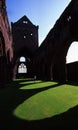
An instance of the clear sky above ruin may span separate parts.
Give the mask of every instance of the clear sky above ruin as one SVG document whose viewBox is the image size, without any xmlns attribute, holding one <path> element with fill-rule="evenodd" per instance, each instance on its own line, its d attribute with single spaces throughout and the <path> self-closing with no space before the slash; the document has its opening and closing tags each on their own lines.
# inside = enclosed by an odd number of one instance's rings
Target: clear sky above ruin
<svg viewBox="0 0 78 130">
<path fill-rule="evenodd" d="M 26 15 L 30 20 L 33 24 L 38 25 L 39 25 L 39 46 L 45 38 L 48 33 L 50 30 L 54 25 L 56 21 L 60 16 L 61 14 L 67 6 L 69 4 L 70 0 L 19 0 L 21 1 L 17 0 L 6 0 L 7 11 L 8 13 L 9 22 L 12 23 L 10 22 L 15 22 L 20 19 L 23 15 Z M 78 46 L 77 44 L 72 44 L 67 57 L 67 62 L 72 62 L 78 60 L 78 56 L 77 52 L 78 52 L 77 50 Z"/>
</svg>

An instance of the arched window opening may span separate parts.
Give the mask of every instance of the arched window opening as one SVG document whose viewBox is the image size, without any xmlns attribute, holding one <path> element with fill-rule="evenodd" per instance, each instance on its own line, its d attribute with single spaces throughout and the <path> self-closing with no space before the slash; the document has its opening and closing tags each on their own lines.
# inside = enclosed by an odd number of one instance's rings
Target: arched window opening
<svg viewBox="0 0 78 130">
<path fill-rule="evenodd" d="M 29 34 L 32 36 L 33 34 L 34 33 Z"/>
<path fill-rule="evenodd" d="M 27 73 L 27 68 L 25 64 L 21 63 L 18 68 L 18 73 Z"/>
<path fill-rule="evenodd" d="M 66 57 L 66 63 L 70 63 L 73 62 L 78 61 L 78 42 L 74 42 L 71 44 Z"/>
<path fill-rule="evenodd" d="M 26 39 L 26 35 L 24 35 L 24 39 Z"/>
<path fill-rule="evenodd" d="M 22 56 L 21 58 L 20 56 L 20 62 L 26 62 L 26 58 Z"/>
</svg>

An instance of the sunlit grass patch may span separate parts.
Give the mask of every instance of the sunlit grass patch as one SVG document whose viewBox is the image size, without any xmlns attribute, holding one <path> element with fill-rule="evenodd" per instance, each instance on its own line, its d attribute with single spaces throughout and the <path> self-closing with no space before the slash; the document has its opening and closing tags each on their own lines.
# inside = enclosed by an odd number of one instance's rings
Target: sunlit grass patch
<svg viewBox="0 0 78 130">
<path fill-rule="evenodd" d="M 42 83 L 34 84 L 26 86 L 20 89 L 31 89 L 31 88 L 35 91 L 37 90 L 33 88 L 38 88 L 38 89 L 42 87 L 43 87 L 43 90 L 39 91 L 27 99 L 23 102 L 14 110 L 13 114 L 18 117 L 22 119 L 29 120 L 38 120 L 48 118 L 59 114 L 64 112 L 77 105 L 78 105 L 78 88 L 76 86 L 66 85 L 61 85 L 57 87 L 52 88 L 52 87 L 47 89 L 47 87 L 53 84 L 53 85 L 57 83 L 51 82 L 46 82 Z M 46 86 L 47 86 L 45 90 L 44 87 Z"/>
<path fill-rule="evenodd" d="M 46 87 L 51 86 L 57 84 L 56 82 L 52 82 L 48 81 L 48 82 L 41 81 L 37 81 L 33 82 L 35 81 L 32 81 L 28 82 L 23 82 L 19 84 L 23 84 L 24 86 L 19 89 L 34 89 Z M 28 85 L 27 86 L 27 84 L 28 84 Z"/>
</svg>

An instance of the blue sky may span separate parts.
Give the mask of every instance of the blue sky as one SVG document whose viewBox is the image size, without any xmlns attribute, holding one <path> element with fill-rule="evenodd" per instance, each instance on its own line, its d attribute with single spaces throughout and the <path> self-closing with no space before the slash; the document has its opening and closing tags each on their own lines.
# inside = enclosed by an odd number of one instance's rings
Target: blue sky
<svg viewBox="0 0 78 130">
<path fill-rule="evenodd" d="M 21 1 L 17 0 L 6 0 L 7 11 L 8 13 L 9 22 L 12 23 L 10 22 L 15 22 L 20 19 L 23 15 L 26 15 L 30 20 L 33 24 L 38 25 L 39 25 L 39 46 L 45 38 L 48 33 L 55 23 L 58 18 L 59 18 L 61 14 L 67 6 L 69 4 L 70 0 L 19 0 Z M 74 57 L 70 56 L 72 57 L 68 56 L 70 57 L 68 58 L 70 62 L 72 62 L 72 58 Z M 74 50 L 72 48 L 72 54 Z M 75 58 L 74 59 L 75 61 Z"/>
<path fill-rule="evenodd" d="M 6 0 L 7 4 L 7 8 L 9 20 L 11 22 L 15 22 L 19 19 L 24 15 L 25 15 L 30 19 L 33 24 L 38 25 L 39 25 L 39 44 L 43 42 L 41 41 L 43 41 L 45 37 L 53 26 L 56 21 L 59 17 L 67 5 L 68 5 L 69 1 L 70 0 L 22 0 L 21 2 L 18 0 Z"/>
</svg>

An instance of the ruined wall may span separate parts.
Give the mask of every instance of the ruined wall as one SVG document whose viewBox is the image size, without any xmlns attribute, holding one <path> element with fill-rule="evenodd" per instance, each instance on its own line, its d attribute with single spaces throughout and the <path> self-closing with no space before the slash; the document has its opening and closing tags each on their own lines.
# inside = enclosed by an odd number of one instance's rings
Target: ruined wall
<svg viewBox="0 0 78 130">
<path fill-rule="evenodd" d="M 36 26 L 25 16 L 24 16 L 21 18 L 16 22 L 11 24 L 12 28 L 13 42 L 13 50 L 14 54 L 13 61 L 14 67 L 13 65 L 14 70 L 14 78 L 16 78 L 16 76 L 15 75 L 20 75 L 18 74 L 17 74 L 18 64 L 19 63 L 18 59 L 23 56 L 24 57 L 27 59 L 30 59 L 26 61 L 28 62 L 26 63 L 27 65 L 28 72 L 26 76 L 27 76 L 27 75 L 31 77 L 32 69 L 32 62 L 33 56 L 35 52 L 38 47 L 38 26 Z"/>
<path fill-rule="evenodd" d="M 12 43 L 12 35 L 10 29 L 8 18 L 6 9 L 6 5 L 5 0 L 1 0 L 0 3 L 0 84 L 4 84 L 10 80 L 11 80 L 12 76 L 12 74 L 11 76 L 12 72 L 11 70 L 12 70 L 11 66 L 12 62 L 11 64 L 13 56 Z"/>
<path fill-rule="evenodd" d="M 78 17 L 78 1 L 76 0 L 75 1 L 71 1 L 69 5 L 66 8 L 62 14 L 56 22 L 53 28 L 52 28 L 39 48 L 40 49 L 36 52 L 36 56 L 34 58 L 34 66 L 36 63 L 35 69 L 34 67 L 35 72 L 38 77 L 39 78 L 49 80 L 61 81 L 66 81 L 67 79 L 67 73 L 66 62 L 66 58 L 67 52 L 70 46 L 73 41 L 78 40 L 78 23 L 77 25 Z"/>
</svg>

